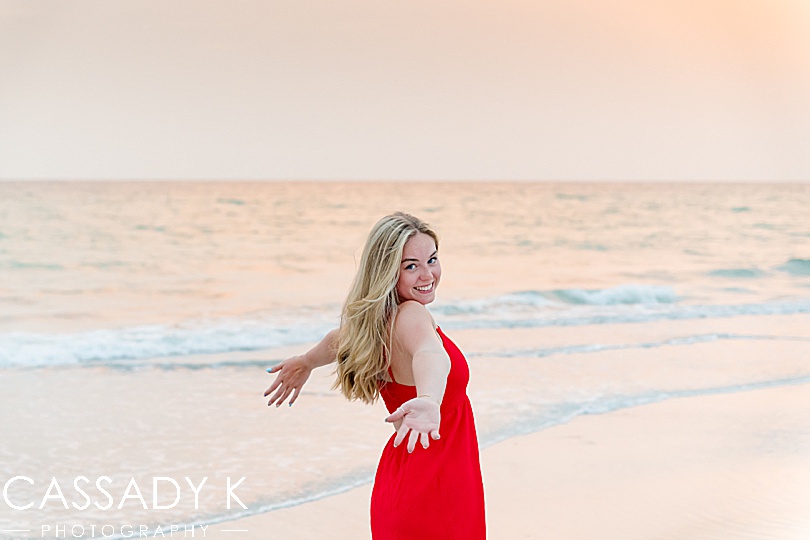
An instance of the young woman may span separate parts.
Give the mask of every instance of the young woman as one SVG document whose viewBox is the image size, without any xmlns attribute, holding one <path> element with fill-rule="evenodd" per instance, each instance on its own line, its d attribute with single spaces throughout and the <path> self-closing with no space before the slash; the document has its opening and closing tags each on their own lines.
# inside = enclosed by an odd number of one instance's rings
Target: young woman
<svg viewBox="0 0 810 540">
<path fill-rule="evenodd" d="M 292 406 L 313 369 L 337 361 L 336 385 L 348 399 L 371 403 L 381 396 L 391 414 L 386 419 L 396 429 L 384 449 L 376 473 L 371 500 L 371 529 L 374 540 L 430 540 L 453 539 L 476 540 L 485 538 L 484 496 L 473 413 L 466 393 L 469 371 L 463 354 L 434 321 L 425 306 L 433 300 L 442 275 L 438 255 L 438 236 L 426 223 L 408 214 L 397 212 L 381 219 L 369 234 L 352 288 L 343 306 L 340 327 L 328 333 L 321 342 L 305 354 L 288 358 L 268 371 L 279 375 L 267 390 L 268 404 L 279 406 L 289 397 Z M 415 452 L 417 441 L 423 448 Z"/>
</svg>

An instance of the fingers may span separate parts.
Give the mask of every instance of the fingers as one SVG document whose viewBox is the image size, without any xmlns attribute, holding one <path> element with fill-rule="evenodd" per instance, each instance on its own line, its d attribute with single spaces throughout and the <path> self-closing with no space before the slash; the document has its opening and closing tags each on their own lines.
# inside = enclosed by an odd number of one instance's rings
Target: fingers
<svg viewBox="0 0 810 540">
<path fill-rule="evenodd" d="M 264 395 L 265 397 L 267 396 L 275 390 L 281 383 L 281 379 L 277 378 L 271 386 L 265 391 Z"/>
<path fill-rule="evenodd" d="M 273 374 L 277 375 L 275 380 L 269 388 L 265 391 L 264 396 L 271 396 L 267 404 L 270 406 L 274 404 L 279 407 L 290 397 L 288 405 L 292 405 L 297 399 L 312 370 L 306 363 L 303 356 L 299 356 L 286 359 L 266 369 L 267 373 Z"/>
<path fill-rule="evenodd" d="M 388 416 L 385 420 L 385 422 L 393 423 L 401 419 L 405 416 L 405 410 L 400 407 L 395 410 L 395 412 Z"/>
<path fill-rule="evenodd" d="M 292 392 L 294 388 L 288 387 L 287 387 L 278 402 L 276 402 L 276 407 L 280 407 L 287 398 Z"/>
<path fill-rule="evenodd" d="M 283 395 L 285 388 L 284 386 L 279 386 L 275 393 L 271 398 L 268 403 L 268 406 L 272 405 L 275 402 Z"/>
<path fill-rule="evenodd" d="M 403 423 L 403 424 L 397 432 L 394 442 L 393 446 L 395 447 L 399 446 L 402 442 L 407 434 L 411 430 L 408 426 Z"/>
<path fill-rule="evenodd" d="M 299 394 L 300 394 L 300 387 L 296 388 L 295 387 L 293 395 L 289 403 L 289 406 L 293 406 L 292 405 L 296 400 L 297 399 Z"/>
<path fill-rule="evenodd" d="M 416 431 L 411 429 L 407 445 L 408 453 L 412 453 L 415 448 L 415 446 L 416 442 L 419 437 L 420 434 Z"/>
<path fill-rule="evenodd" d="M 407 449 L 409 453 L 413 452 L 418 440 L 424 449 L 428 449 L 430 440 L 428 432 L 419 432 L 403 424 L 397 432 L 393 445 L 394 447 L 398 447 L 408 435 Z M 434 440 L 438 440 L 438 431 L 435 430 L 429 434 Z"/>
<path fill-rule="evenodd" d="M 407 449 L 411 454 L 414 450 L 418 440 L 424 449 L 429 448 L 431 438 L 434 440 L 439 440 L 439 429 L 438 422 L 434 422 L 429 419 L 422 418 L 421 412 L 410 410 L 406 411 L 407 404 L 398 408 L 385 419 L 386 422 L 395 422 L 402 419 L 402 423 L 397 431 L 393 444 L 394 447 L 398 447 L 408 435 Z"/>
<path fill-rule="evenodd" d="M 268 406 L 276 405 L 276 407 L 280 407 L 287 398 L 292 393 L 292 397 L 289 403 L 290 407 L 295 401 L 300 393 L 301 387 L 279 386 L 275 393 L 268 402 Z M 265 397 L 271 392 L 273 391 L 274 387 L 272 387 L 265 393 Z"/>
</svg>

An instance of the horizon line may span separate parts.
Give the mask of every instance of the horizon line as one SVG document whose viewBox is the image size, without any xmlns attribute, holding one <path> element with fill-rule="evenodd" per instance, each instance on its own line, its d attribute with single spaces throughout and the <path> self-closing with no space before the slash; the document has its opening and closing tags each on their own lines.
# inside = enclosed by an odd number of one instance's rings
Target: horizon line
<svg viewBox="0 0 810 540">
<path fill-rule="evenodd" d="M 399 179 L 389 178 L 374 179 L 360 178 L 244 178 L 187 178 L 0 178 L 0 183 L 25 183 L 88 182 L 181 182 L 194 183 L 217 182 L 252 183 L 293 183 L 297 182 L 308 183 L 430 183 L 605 183 L 628 184 L 680 183 L 701 184 L 801 184 L 810 183 L 810 178 L 804 179 L 693 179 L 677 178 L 665 179 L 661 178 L 647 179 L 588 178 L 576 179 L 539 179 L 517 178 L 513 179 L 461 178 L 453 179 L 403 178 Z"/>
</svg>

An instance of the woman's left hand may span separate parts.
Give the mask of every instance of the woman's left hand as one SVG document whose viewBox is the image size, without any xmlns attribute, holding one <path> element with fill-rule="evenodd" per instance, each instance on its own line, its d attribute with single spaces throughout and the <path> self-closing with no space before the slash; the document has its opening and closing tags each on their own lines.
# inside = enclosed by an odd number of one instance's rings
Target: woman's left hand
<svg viewBox="0 0 810 540">
<path fill-rule="evenodd" d="M 439 440 L 440 412 L 440 404 L 435 400 L 428 397 L 418 397 L 405 402 L 393 413 L 384 420 L 388 422 L 402 421 L 394 441 L 394 447 L 399 446 L 410 431 L 407 447 L 409 453 L 413 452 L 418 438 L 425 449 L 429 448 L 429 436 L 435 440 Z"/>
</svg>

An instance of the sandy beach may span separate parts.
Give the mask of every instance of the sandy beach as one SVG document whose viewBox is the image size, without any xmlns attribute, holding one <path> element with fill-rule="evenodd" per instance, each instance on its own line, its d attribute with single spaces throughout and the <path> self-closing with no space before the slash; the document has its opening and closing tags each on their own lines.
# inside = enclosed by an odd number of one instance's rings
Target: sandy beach
<svg viewBox="0 0 810 540">
<path fill-rule="evenodd" d="M 637 325 L 534 329 L 451 331 L 452 339 L 470 355 L 471 379 L 469 390 L 480 435 L 489 538 L 615 539 L 808 539 L 810 533 L 810 381 L 803 375 L 809 348 L 805 315 L 719 319 L 706 340 L 707 323 L 687 320 Z M 39 498 L 52 475 L 68 486 L 75 476 L 111 476 L 117 499 L 130 477 L 136 478 L 149 502 L 153 476 L 210 478 L 197 513 L 186 491 L 175 510 L 158 512 L 129 501 L 123 510 L 68 512 L 51 501 L 44 522 L 38 513 L 15 513 L 0 507 L 0 529 L 30 528 L 31 534 L 3 534 L 2 538 L 33 538 L 43 523 L 146 523 L 149 527 L 188 522 L 208 525 L 205 538 L 368 538 L 371 479 L 384 442 L 391 432 L 382 403 L 370 407 L 344 400 L 331 386 L 333 378 L 329 367 L 315 371 L 294 408 L 267 409 L 260 394 L 273 378 L 263 368 L 302 349 L 284 346 L 273 350 L 121 362 L 99 366 L 6 370 L 0 381 L 0 405 L 16 414 L 2 416 L 2 432 L 17 434 L 0 448 L 7 476 L 29 475 L 39 486 L 15 485 L 14 496 L 19 502 Z M 238 491 L 248 508 L 225 509 L 221 493 L 227 479 L 247 478 Z M 508 343 L 514 354 L 503 356 L 490 343 Z M 584 337 L 600 346 L 582 350 L 577 344 Z M 123 447 L 108 441 L 127 441 Z"/>
<path fill-rule="evenodd" d="M 596 415 L 588 415 L 532 435 L 513 438 L 482 450 L 482 465 L 486 487 L 489 538 L 496 539 L 629 539 L 753 539 L 806 540 L 810 535 L 810 387 L 806 384 L 735 393 L 683 398 Z M 228 523 L 228 529 L 245 530 L 229 538 L 370 538 L 367 516 L 370 484 L 323 500 Z"/>
</svg>

